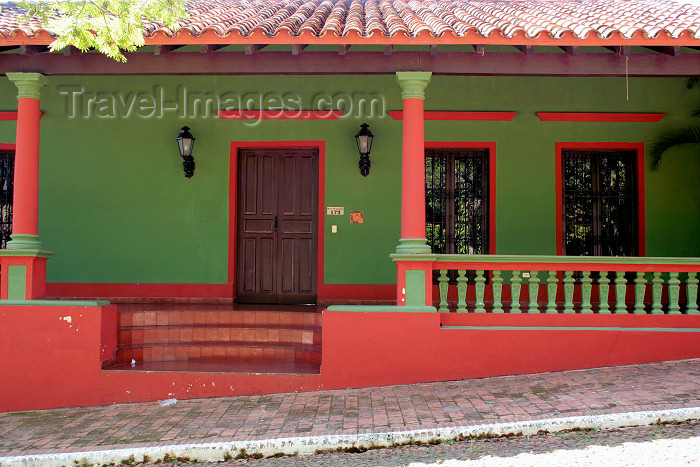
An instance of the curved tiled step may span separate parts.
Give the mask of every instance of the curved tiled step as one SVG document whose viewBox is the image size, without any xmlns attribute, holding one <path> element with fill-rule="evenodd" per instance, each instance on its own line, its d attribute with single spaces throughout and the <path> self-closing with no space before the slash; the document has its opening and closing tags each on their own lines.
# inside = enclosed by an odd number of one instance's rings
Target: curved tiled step
<svg viewBox="0 0 700 467">
<path fill-rule="evenodd" d="M 167 310 L 159 309 L 154 311 L 142 310 L 132 310 L 118 311 L 118 326 L 123 327 L 166 325 L 192 325 L 201 326 L 206 325 L 213 326 L 220 325 L 269 326 L 316 327 L 321 326 L 321 313 L 308 312 L 274 311 L 267 310 L 257 311 L 225 310 L 218 309 L 192 310 L 174 308 Z"/>
<path fill-rule="evenodd" d="M 274 363 L 293 365 L 302 363 L 319 369 L 321 362 L 321 309 L 314 306 L 259 306 L 244 305 L 228 307 L 217 304 L 205 304 L 194 306 L 163 303 L 154 305 L 144 304 L 118 305 L 118 343 L 114 358 L 104 364 L 104 368 L 130 369 L 132 361 L 143 367 L 161 362 L 180 362 L 184 365 L 189 361 L 251 362 Z"/>
<path fill-rule="evenodd" d="M 137 363 L 132 366 L 131 364 L 124 364 L 118 365 L 108 368 L 108 370 L 123 371 L 157 371 L 180 372 L 211 372 L 244 373 L 293 374 L 320 374 L 319 366 L 294 363 L 280 362 L 249 362 L 245 361 L 199 360 L 197 361 L 172 361 Z"/>
<path fill-rule="evenodd" d="M 231 361 L 271 362 L 299 363 L 320 366 L 321 362 L 321 347 L 310 345 L 301 346 L 294 344 L 287 344 L 241 343 L 209 343 L 193 344 L 159 344 L 127 345 L 121 346 L 117 351 L 116 357 L 110 366 L 130 363 L 132 359 L 139 363 L 170 361 L 224 360 Z"/>
<path fill-rule="evenodd" d="M 272 343 L 320 345 L 321 336 L 320 328 L 293 328 L 278 326 L 257 327 L 231 326 L 149 326 L 125 328 L 119 328 L 118 341 L 120 345 L 151 344 L 172 344 L 179 343 L 183 344 L 196 343 Z"/>
</svg>

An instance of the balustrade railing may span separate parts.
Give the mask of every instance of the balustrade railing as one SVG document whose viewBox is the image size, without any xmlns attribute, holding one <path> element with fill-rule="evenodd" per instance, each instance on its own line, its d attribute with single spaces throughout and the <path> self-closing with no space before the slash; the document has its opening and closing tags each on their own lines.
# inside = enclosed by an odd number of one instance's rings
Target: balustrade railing
<svg viewBox="0 0 700 467">
<path fill-rule="evenodd" d="M 476 255 L 431 255 L 432 269 L 438 271 L 439 312 L 499 313 L 630 314 L 700 314 L 697 301 L 700 266 L 700 258 L 598 257 L 535 256 Z M 448 276 L 449 270 L 456 270 L 456 280 L 452 283 Z M 474 280 L 468 280 L 467 271 L 475 272 Z"/>
</svg>

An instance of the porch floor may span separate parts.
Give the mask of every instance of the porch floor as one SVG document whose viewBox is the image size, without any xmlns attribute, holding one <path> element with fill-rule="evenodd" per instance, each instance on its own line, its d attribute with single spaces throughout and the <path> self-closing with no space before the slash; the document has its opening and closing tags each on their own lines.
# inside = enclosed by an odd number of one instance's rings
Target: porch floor
<svg viewBox="0 0 700 467">
<path fill-rule="evenodd" d="M 113 358 L 103 363 L 103 369 L 127 371 L 213 372 L 291 374 L 319 374 L 321 359 L 321 318 L 324 307 L 316 305 L 283 305 L 247 304 L 148 302 L 117 303 L 118 323 L 117 348 Z"/>
</svg>

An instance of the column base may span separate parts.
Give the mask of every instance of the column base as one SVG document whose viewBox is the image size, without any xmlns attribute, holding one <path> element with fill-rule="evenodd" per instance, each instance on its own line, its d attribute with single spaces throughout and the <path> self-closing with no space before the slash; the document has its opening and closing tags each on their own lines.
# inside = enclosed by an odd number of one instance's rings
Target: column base
<svg viewBox="0 0 700 467">
<path fill-rule="evenodd" d="M 405 239 L 401 238 L 403 239 L 399 239 L 399 243 L 396 248 L 396 253 L 408 253 L 427 254 L 431 253 L 431 249 L 429 245 L 427 245 L 427 241 L 425 238 L 413 239 Z"/>
<path fill-rule="evenodd" d="M 39 240 L 39 235 L 19 234 L 12 234 L 11 236 L 12 240 L 7 243 L 7 249 L 16 250 L 42 250 L 42 244 Z"/>
</svg>

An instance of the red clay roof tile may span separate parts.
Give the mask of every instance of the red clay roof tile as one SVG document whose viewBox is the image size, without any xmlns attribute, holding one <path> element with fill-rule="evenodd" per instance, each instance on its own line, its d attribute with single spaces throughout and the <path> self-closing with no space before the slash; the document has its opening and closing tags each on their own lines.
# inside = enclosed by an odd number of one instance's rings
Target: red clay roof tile
<svg viewBox="0 0 700 467">
<path fill-rule="evenodd" d="M 441 43 L 444 37 L 454 44 L 467 35 L 473 44 L 475 39 L 497 37 L 524 41 L 561 38 L 578 39 L 618 37 L 618 43 L 636 37 L 673 39 L 700 40 L 700 7 L 667 0 L 362 0 L 191 0 L 188 9 L 191 18 L 181 21 L 181 30 L 175 33 L 161 24 L 151 22 L 145 23 L 145 34 L 150 43 L 157 43 L 157 37 L 177 37 L 184 44 L 211 32 L 225 43 L 245 42 L 251 35 L 279 43 L 298 37 L 336 39 L 329 44 L 348 37 L 355 44 L 369 38 L 385 38 L 388 44 L 395 38 L 404 39 L 406 44 L 416 37 L 431 38 L 434 43 Z M 44 31 L 35 19 L 26 24 L 19 23 L 22 11 L 15 5 L 5 4 L 0 15 L 0 38 L 10 39 L 22 34 L 30 38 Z"/>
</svg>

